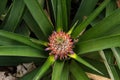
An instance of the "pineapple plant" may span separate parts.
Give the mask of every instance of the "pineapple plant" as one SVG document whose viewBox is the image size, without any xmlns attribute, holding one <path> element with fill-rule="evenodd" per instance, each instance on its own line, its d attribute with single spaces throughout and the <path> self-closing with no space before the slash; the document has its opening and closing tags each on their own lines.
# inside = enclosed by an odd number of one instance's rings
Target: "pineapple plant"
<svg viewBox="0 0 120 80">
<path fill-rule="evenodd" d="M 119 0 L 0 0 L 0 66 L 15 66 L 22 63 L 34 62 L 38 68 L 23 76 L 18 79 L 21 80 L 90 80 L 86 73 L 87 72 L 99 75 L 110 78 L 113 80 L 120 80 L 120 75 L 119 77 L 120 69 L 120 65 L 119 61 L 120 57 L 120 50 L 119 46 L 120 42 L 120 17 Z"/>
</svg>

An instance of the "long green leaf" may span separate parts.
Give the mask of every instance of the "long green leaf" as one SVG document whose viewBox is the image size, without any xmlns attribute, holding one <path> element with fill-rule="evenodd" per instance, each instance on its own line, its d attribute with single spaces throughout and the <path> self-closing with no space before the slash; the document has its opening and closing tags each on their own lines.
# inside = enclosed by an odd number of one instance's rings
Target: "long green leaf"
<svg viewBox="0 0 120 80">
<path fill-rule="evenodd" d="M 76 46 L 76 48 L 75 48 L 78 54 L 84 54 L 88 52 L 97 51 L 104 49 L 111 48 L 111 47 L 115 47 L 119 46 L 120 42 L 120 33 L 118 34 L 116 34 L 102 37 L 97 38 L 93 39 L 95 38 L 88 40 L 79 42 Z"/>
<path fill-rule="evenodd" d="M 21 43 L 14 40 L 13 40 L 0 36 L 0 45 L 6 46 L 9 45 L 21 45 Z"/>
<path fill-rule="evenodd" d="M 11 32 L 3 31 L 5 30 L 0 30 L 0 36 L 10 39 L 17 41 L 30 46 L 38 49 L 41 49 L 41 47 L 32 42 L 32 40 L 30 38 L 17 34 Z"/>
<path fill-rule="evenodd" d="M 52 80 L 61 80 L 61 77 L 63 76 L 61 76 L 64 65 L 64 61 L 56 61 L 54 64 L 52 76 Z M 59 72 L 59 73 L 58 74 L 58 72 Z"/>
<path fill-rule="evenodd" d="M 67 16 L 68 20 L 68 29 L 70 24 L 71 24 L 70 21 L 71 7 L 71 0 L 67 0 L 66 2 L 67 8 L 67 14 L 68 18 Z"/>
<path fill-rule="evenodd" d="M 38 1 L 42 8 L 43 7 L 44 7 L 45 0 L 38 0 Z"/>
<path fill-rule="evenodd" d="M 72 33 L 72 37 L 76 38 L 77 37 L 78 37 L 81 32 L 95 19 L 98 15 L 105 7 L 110 1 L 111 0 L 104 0 L 104 1 L 93 13 L 92 12 L 90 16 L 88 16 L 88 18 L 82 22 L 82 23 L 78 25 Z"/>
<path fill-rule="evenodd" d="M 41 79 L 42 80 L 49 80 L 50 79 L 51 80 L 51 76 L 50 75 L 52 72 L 52 68 L 51 68 L 47 70 Z"/>
<path fill-rule="evenodd" d="M 100 51 L 100 54 L 104 61 L 104 63 L 107 69 L 110 76 L 112 80 L 120 80 L 120 78 L 115 68 L 113 61 L 114 61 L 113 57 L 113 53 L 112 55 L 111 51 L 107 51 L 103 52 L 105 51 Z"/>
<path fill-rule="evenodd" d="M 44 53 L 43 55 L 44 51 L 36 49 L 31 47 L 25 46 L 0 46 L 0 56 L 16 56 L 29 57 L 38 57 L 45 58 L 45 56 Z"/>
<path fill-rule="evenodd" d="M 92 1 L 86 0 L 82 0 L 82 1 L 79 7 L 75 16 L 73 20 L 73 23 L 75 23 L 78 19 L 79 23 L 83 20 L 83 18 L 85 15 L 86 17 L 92 12 L 96 5 L 98 1 L 99 0 L 90 0 Z"/>
<path fill-rule="evenodd" d="M 45 37 L 42 35 L 44 35 L 41 30 L 37 23 L 35 21 L 32 16 L 28 10 L 26 10 L 25 15 L 24 13 L 23 18 L 25 22 L 31 30 L 36 36 L 39 40 L 40 39 L 45 40 Z M 44 8 L 44 2 L 46 1 L 42 0 L 38 0 L 38 1 L 42 8 L 43 6 Z"/>
<path fill-rule="evenodd" d="M 72 63 L 70 65 L 70 70 L 72 74 L 75 78 L 77 80 L 90 80 L 81 67 L 74 61 L 72 61 Z"/>
<path fill-rule="evenodd" d="M 67 0 L 57 0 L 57 7 L 56 5 L 57 9 L 56 12 L 57 10 L 56 21 L 57 31 L 61 30 L 65 30 L 66 31 L 68 27 L 68 22 L 67 9 Z"/>
<path fill-rule="evenodd" d="M 44 35 L 40 28 L 36 22 L 33 18 L 29 11 L 27 10 L 24 15 L 23 18 L 25 22 L 31 30 L 36 36 L 38 39 L 43 40 L 47 40 L 44 38 L 47 38 L 42 35 Z"/>
<path fill-rule="evenodd" d="M 3 27 L 4 30 L 11 31 L 13 32 L 16 28 L 19 23 L 20 23 L 21 19 L 22 16 L 24 11 L 25 5 L 23 1 L 24 0 L 14 0 L 13 5 L 8 18 L 6 21 L 5 25 Z"/>
<path fill-rule="evenodd" d="M 24 20 L 21 24 L 21 26 L 17 27 L 15 31 L 15 33 L 22 34 L 20 35 L 28 36 L 29 37 L 30 35 L 30 31 L 28 27 L 25 23 Z"/>
<path fill-rule="evenodd" d="M 69 80 L 69 69 L 70 71 L 69 66 L 69 62 L 65 62 L 64 65 L 61 76 L 61 80 Z"/>
<path fill-rule="evenodd" d="M 31 72 L 27 74 L 18 80 L 33 80 L 33 78 L 36 74 L 40 68 L 38 68 L 36 69 Z"/>
<path fill-rule="evenodd" d="M 75 53 L 68 56 L 72 58 L 80 63 L 81 63 L 93 70 L 99 72 L 97 73 L 102 73 L 93 66 L 80 57 L 76 54 Z"/>
<path fill-rule="evenodd" d="M 93 26 L 93 28 L 92 28 L 86 32 L 84 32 L 86 33 L 82 35 L 80 39 L 81 41 L 84 40 L 84 41 L 90 39 L 102 36 L 109 30 L 110 30 L 114 27 L 117 27 L 118 23 L 119 25 L 120 20 L 120 16 L 119 12 L 120 14 L 120 9 L 118 9 L 115 11 L 109 16 L 105 18 L 101 21 L 100 22 Z"/>
<path fill-rule="evenodd" d="M 2 24 L 1 22 L 0 29 L 4 29 L 3 28 L 6 23 L 6 21 L 7 21 L 11 11 L 12 5 L 12 3 L 7 9 L 6 7 L 5 13 L 2 17 L 1 15 Z"/>
<path fill-rule="evenodd" d="M 115 57 L 117 64 L 120 70 L 120 48 L 118 47 L 116 48 L 112 48 L 113 53 Z"/>
<path fill-rule="evenodd" d="M 53 26 L 48 19 L 43 10 L 41 7 L 41 6 L 38 2 L 37 0 L 24 0 L 25 3 L 30 12 L 37 23 L 41 29 L 43 33 L 46 38 L 50 35 L 53 29 Z"/>
<path fill-rule="evenodd" d="M 74 76 L 73 76 L 71 72 L 69 79 L 70 80 L 76 80 Z"/>
<path fill-rule="evenodd" d="M 106 7 L 106 12 L 105 16 L 109 16 L 115 9 L 117 9 L 116 1 L 115 0 L 111 0 L 110 2 Z"/>
<path fill-rule="evenodd" d="M 4 0 L 0 0 L 0 17 L 3 12 L 6 6 L 7 2 L 7 0 L 2 1 Z"/>
<path fill-rule="evenodd" d="M 38 72 L 41 67 L 38 68 L 30 72 L 19 79 L 20 80 L 33 80 L 34 77 Z M 46 76 L 41 79 L 42 80 L 50 80 L 49 76 L 48 76 L 44 75 Z M 44 74 L 49 73 L 48 75 L 50 74 L 50 71 L 48 71 Z"/>
<path fill-rule="evenodd" d="M 19 41 L 13 39 L 0 36 L 0 45 L 5 45 L 3 46 L 12 45 L 22 45 L 24 44 Z M 38 45 L 41 46 L 39 45 L 47 46 L 48 43 L 44 41 L 39 40 L 32 38 L 30 38 L 31 41 L 37 45 Z M 24 34 L 28 35 L 29 34 L 25 32 Z M 23 33 L 22 32 L 22 34 L 23 34 Z"/>
<path fill-rule="evenodd" d="M 46 61 L 38 71 L 37 73 L 33 78 L 33 80 L 40 80 L 43 75 L 49 68 L 54 62 L 55 61 L 54 56 L 49 56 L 47 60 Z"/>
<path fill-rule="evenodd" d="M 91 22 L 92 27 L 96 24 L 98 23 L 102 20 L 104 20 L 102 19 L 108 16 L 114 12 L 114 9 L 115 11 L 117 7 L 116 2 L 115 0 L 111 0 L 106 7 L 105 11 L 101 12 L 101 13 L 93 22 L 92 20 L 92 24 Z"/>
<path fill-rule="evenodd" d="M 100 75 L 106 77 L 110 78 L 109 77 L 109 75 L 105 66 L 103 62 L 99 61 L 100 60 L 102 59 L 97 60 L 93 59 L 92 59 L 85 57 L 86 58 L 82 58 L 85 60 L 96 68 L 104 74 L 99 74 L 99 73 L 95 71 L 90 69 L 84 65 L 83 64 L 79 64 L 84 71 L 87 72 Z M 90 53 L 88 56 L 91 55 Z"/>
<path fill-rule="evenodd" d="M 51 7 L 52 5 L 51 9 L 53 10 L 51 10 L 52 12 L 50 13 L 53 13 L 55 22 L 56 22 L 57 12 L 57 0 L 50 0 L 49 4 L 51 1 Z M 51 15 L 52 15 L 53 14 L 51 14 Z"/>
<path fill-rule="evenodd" d="M 40 65 L 45 59 L 46 58 L 34 57 L 28 57 L 24 56 L 26 57 L 21 56 L 23 57 L 19 56 L 0 56 L 0 66 L 16 66 L 23 63 L 27 63 L 34 62 L 35 64 L 39 64 Z"/>
</svg>

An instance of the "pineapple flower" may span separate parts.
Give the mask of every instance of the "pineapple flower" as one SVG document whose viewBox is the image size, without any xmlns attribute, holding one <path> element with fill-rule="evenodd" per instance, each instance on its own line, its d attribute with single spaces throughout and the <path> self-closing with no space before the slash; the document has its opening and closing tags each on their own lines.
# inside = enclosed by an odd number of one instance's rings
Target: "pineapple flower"
<svg viewBox="0 0 120 80">
<path fill-rule="evenodd" d="M 66 59 L 68 56 L 68 54 L 73 54 L 74 53 L 72 49 L 73 47 L 73 41 L 70 35 L 62 31 L 56 32 L 54 31 L 50 37 L 49 36 L 49 40 L 48 47 L 44 50 L 48 51 L 48 50 L 52 51 L 48 54 L 50 55 L 54 55 L 55 60 L 56 59 L 60 58 L 61 59 Z"/>
</svg>

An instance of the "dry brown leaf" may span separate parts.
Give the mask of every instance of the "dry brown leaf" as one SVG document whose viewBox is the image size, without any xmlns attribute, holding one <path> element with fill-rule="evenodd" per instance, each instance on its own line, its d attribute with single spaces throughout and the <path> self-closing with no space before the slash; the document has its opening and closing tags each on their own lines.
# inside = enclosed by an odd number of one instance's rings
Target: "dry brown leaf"
<svg viewBox="0 0 120 80">
<path fill-rule="evenodd" d="M 17 80 L 17 78 L 13 77 L 9 72 L 8 75 L 5 75 L 5 72 L 0 72 L 0 80 Z"/>
<path fill-rule="evenodd" d="M 93 80 L 112 80 L 101 76 L 90 73 L 87 73 L 88 77 Z"/>
<path fill-rule="evenodd" d="M 33 62 L 31 63 L 23 63 L 22 65 L 18 65 L 17 68 L 17 73 L 13 74 L 17 77 L 21 77 L 28 73 L 29 72 L 36 68 L 35 64 Z"/>
<path fill-rule="evenodd" d="M 119 9 L 120 7 L 120 0 L 117 0 L 117 5 Z"/>
</svg>

